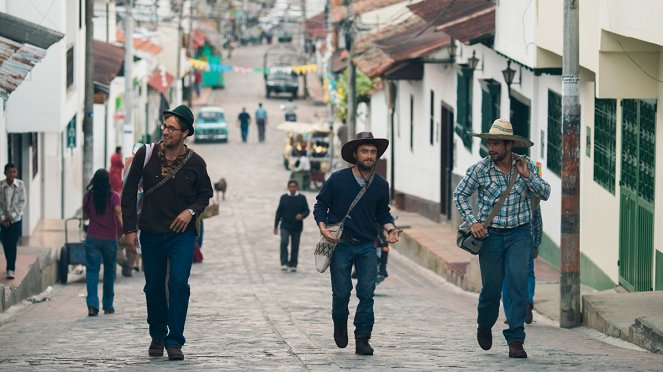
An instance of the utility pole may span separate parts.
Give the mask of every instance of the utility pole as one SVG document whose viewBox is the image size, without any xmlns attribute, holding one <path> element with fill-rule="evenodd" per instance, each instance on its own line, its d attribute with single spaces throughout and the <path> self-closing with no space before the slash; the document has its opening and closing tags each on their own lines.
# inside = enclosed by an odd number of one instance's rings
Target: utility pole
<svg viewBox="0 0 663 372">
<path fill-rule="evenodd" d="M 579 74 L 579 12 L 577 0 L 564 0 L 563 70 L 562 81 L 562 125 L 563 129 L 562 138 L 562 168 L 561 172 L 562 184 L 561 245 L 560 286 L 560 328 L 571 328 L 579 325 L 581 321 L 580 296 L 580 271 L 579 228 L 580 224 L 579 203 L 580 186 L 579 175 L 580 137 Z"/>
<path fill-rule="evenodd" d="M 306 0 L 301 0 L 302 17 L 301 26 L 302 31 L 301 36 L 301 65 L 307 65 L 306 44 L 307 35 L 306 30 Z M 306 99 L 308 96 L 307 81 L 307 73 L 304 73 L 303 76 L 304 87 L 303 96 Z"/>
<path fill-rule="evenodd" d="M 189 33 L 188 48 L 188 52 L 189 58 L 194 58 L 193 51 L 193 12 L 194 8 L 193 1 L 195 0 L 189 0 L 190 9 L 189 20 Z M 189 70 L 188 79 L 188 99 L 189 97 L 188 103 L 189 107 L 193 107 L 193 83 L 194 83 L 192 78 L 193 72 Z"/>
<path fill-rule="evenodd" d="M 184 4 L 182 1 L 179 6 L 178 16 L 177 21 L 177 29 L 178 33 L 177 40 L 177 75 L 176 73 L 179 89 L 183 87 L 183 82 L 181 74 L 182 68 L 181 54 L 182 44 L 182 20 Z M 179 103 L 182 96 L 183 89 L 181 91 L 178 89 L 177 93 L 179 96 L 175 101 Z M 171 97 L 171 102 L 175 98 Z"/>
<path fill-rule="evenodd" d="M 348 128 L 346 141 L 355 137 L 356 131 L 356 70 L 353 61 L 353 52 L 352 45 L 354 41 L 354 20 L 352 10 L 352 1 L 350 0 L 348 6 L 348 17 L 346 35 L 346 48 L 349 54 L 348 59 L 348 103 L 347 118 Z"/>
<path fill-rule="evenodd" d="M 135 140 L 134 135 L 134 131 L 132 119 L 133 99 L 133 20 L 132 15 L 134 3 L 133 0 L 129 0 L 126 4 L 126 10 L 124 36 L 124 46 L 125 50 L 124 71 L 125 86 L 124 97 L 124 105 L 125 113 L 123 129 L 124 137 L 124 154 L 131 154 L 131 147 Z"/>
<path fill-rule="evenodd" d="M 94 30 L 92 17 L 93 13 L 93 0 L 85 0 L 85 25 L 86 29 L 85 50 L 85 73 L 84 80 L 85 88 L 83 128 L 84 137 L 83 146 L 83 186 L 88 185 L 93 176 L 94 158 L 94 133 L 93 112 L 94 96 L 93 75 L 94 64 L 93 55 L 93 32 Z"/>
</svg>

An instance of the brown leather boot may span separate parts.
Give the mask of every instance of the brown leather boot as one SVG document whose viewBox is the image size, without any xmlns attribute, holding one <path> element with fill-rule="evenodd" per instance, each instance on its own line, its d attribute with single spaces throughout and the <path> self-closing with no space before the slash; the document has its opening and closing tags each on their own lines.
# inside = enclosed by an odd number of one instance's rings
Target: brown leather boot
<svg viewBox="0 0 663 372">
<path fill-rule="evenodd" d="M 150 355 L 148 356 L 159 357 L 163 356 L 164 352 L 164 344 L 163 340 L 159 340 L 153 339 L 149 347 L 148 354 Z"/>
<path fill-rule="evenodd" d="M 184 356 L 181 350 L 181 346 L 177 345 L 172 345 L 166 348 L 166 350 L 168 355 L 168 359 L 171 360 L 183 360 Z"/>
<path fill-rule="evenodd" d="M 512 341 L 509 345 L 509 358 L 527 358 L 527 355 L 523 347 L 523 342 L 519 340 L 514 340 L 516 341 Z"/>
</svg>

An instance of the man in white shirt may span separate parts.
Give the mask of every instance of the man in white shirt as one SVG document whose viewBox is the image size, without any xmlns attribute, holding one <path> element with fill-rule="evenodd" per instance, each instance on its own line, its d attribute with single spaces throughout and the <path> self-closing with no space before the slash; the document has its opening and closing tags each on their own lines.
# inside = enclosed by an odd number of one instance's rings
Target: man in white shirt
<svg viewBox="0 0 663 372">
<path fill-rule="evenodd" d="M 307 151 L 303 150 L 300 154 L 300 156 L 296 162 L 291 175 L 291 179 L 298 180 L 300 181 L 303 190 L 308 190 L 310 183 L 310 175 L 311 165 L 309 157 L 308 159 Z"/>
<path fill-rule="evenodd" d="M 16 165 L 9 163 L 4 166 L 4 172 L 6 179 L 0 182 L 0 229 L 2 233 L 1 239 L 6 260 L 7 279 L 15 279 L 15 266 L 17 251 L 17 244 L 22 232 L 22 217 L 26 202 L 25 189 L 23 182 L 17 179 L 18 171 Z"/>
</svg>

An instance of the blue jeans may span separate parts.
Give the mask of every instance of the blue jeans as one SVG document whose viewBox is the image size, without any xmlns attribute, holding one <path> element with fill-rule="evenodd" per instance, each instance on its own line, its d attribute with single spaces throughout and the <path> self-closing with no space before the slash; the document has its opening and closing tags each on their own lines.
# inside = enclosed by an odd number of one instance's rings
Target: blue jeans
<svg viewBox="0 0 663 372">
<path fill-rule="evenodd" d="M 166 347 L 173 345 L 184 345 L 185 338 L 183 334 L 190 294 L 190 287 L 188 281 L 192 264 L 196 236 L 194 231 L 188 230 L 182 233 L 152 234 L 145 232 L 141 232 L 140 239 L 146 284 L 144 290 L 146 296 L 149 331 L 152 339 L 163 340 Z M 169 295 L 167 299 L 165 285 L 167 266 L 169 267 L 168 290 Z"/>
<path fill-rule="evenodd" d="M 247 124 L 242 124 L 240 125 L 241 131 L 242 142 L 247 142 L 248 136 L 249 125 Z"/>
<path fill-rule="evenodd" d="M 98 287 L 100 266 L 102 261 L 104 266 L 103 285 L 103 293 L 102 304 L 104 310 L 113 310 L 115 272 L 117 249 L 117 241 L 97 239 L 88 237 L 85 242 L 86 258 L 86 278 L 87 294 L 86 301 L 87 305 L 99 309 Z"/>
<path fill-rule="evenodd" d="M 280 247 L 280 259 L 281 265 L 285 265 L 291 267 L 297 267 L 298 261 L 298 254 L 301 232 L 302 231 L 292 231 L 284 228 L 280 228 L 280 234 L 281 238 Z M 291 245 L 290 259 L 288 261 L 288 245 L 290 239 Z"/>
<path fill-rule="evenodd" d="M 530 256 L 528 268 L 528 280 L 527 284 L 528 300 L 528 304 L 533 307 L 536 281 L 534 270 L 534 253 L 537 248 L 533 246 L 530 252 Z M 509 318 L 510 301 L 509 290 L 509 286 L 508 281 L 504 281 L 502 289 L 502 300 L 504 312 L 508 320 Z"/>
<path fill-rule="evenodd" d="M 503 331 L 504 337 L 509 345 L 516 340 L 525 341 L 524 323 L 527 307 L 527 270 L 531 247 L 533 246 L 533 241 L 528 223 L 512 229 L 504 229 L 488 228 L 489 235 L 485 240 L 479 257 L 482 280 L 482 287 L 479 298 L 478 309 L 478 328 L 484 331 L 491 330 L 499 315 L 500 300 L 503 281 L 508 281 L 510 289 L 510 298 L 509 328 Z"/>
<path fill-rule="evenodd" d="M 349 314 L 348 305 L 352 289 L 351 271 L 354 263 L 357 273 L 357 283 L 356 294 L 359 301 L 354 319 L 355 337 L 371 337 L 374 322 L 373 299 L 376 285 L 377 269 L 377 256 L 374 242 L 367 242 L 353 243 L 346 241 L 341 241 L 337 245 L 332 257 L 330 269 L 331 273 L 332 297 L 332 318 L 335 324 L 346 324 Z"/>
</svg>

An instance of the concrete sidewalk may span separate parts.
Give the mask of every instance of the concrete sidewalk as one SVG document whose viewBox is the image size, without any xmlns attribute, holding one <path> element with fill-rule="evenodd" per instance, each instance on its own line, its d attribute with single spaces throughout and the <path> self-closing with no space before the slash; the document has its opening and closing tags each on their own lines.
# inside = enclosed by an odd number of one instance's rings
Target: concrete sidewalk
<svg viewBox="0 0 663 372">
<path fill-rule="evenodd" d="M 620 293 L 616 290 L 599 292 L 589 287 L 581 285 L 584 324 L 588 327 L 596 329 L 608 335 L 626 340 L 653 352 L 663 353 L 663 292 Z M 423 266 L 442 276 L 450 282 L 466 290 L 477 292 L 481 289 L 481 277 L 478 258 L 456 247 L 456 228 L 448 223 L 437 223 L 418 214 L 401 211 L 394 211 L 398 218 L 398 226 L 405 226 L 400 242 L 395 245 L 396 250 Z M 550 319 L 559 324 L 560 316 L 559 270 L 538 257 L 535 261 L 536 286 L 534 308 L 537 313 Z"/>
<path fill-rule="evenodd" d="M 310 98 L 314 105 L 324 105 L 324 90 L 319 78 L 318 74 L 314 72 L 309 72 L 306 77 L 307 81 L 307 85 L 308 97 Z"/>
<path fill-rule="evenodd" d="M 8 308 L 36 294 L 40 293 L 57 281 L 57 269 L 60 249 L 64 244 L 64 220 L 42 220 L 30 237 L 23 237 L 19 243 L 16 265 L 16 277 L 12 280 L 6 279 L 4 270 L 1 272 L 0 287 L 0 312 L 4 312 Z M 0 252 L 0 261 L 4 269 L 6 263 L 3 252 Z"/>
</svg>

